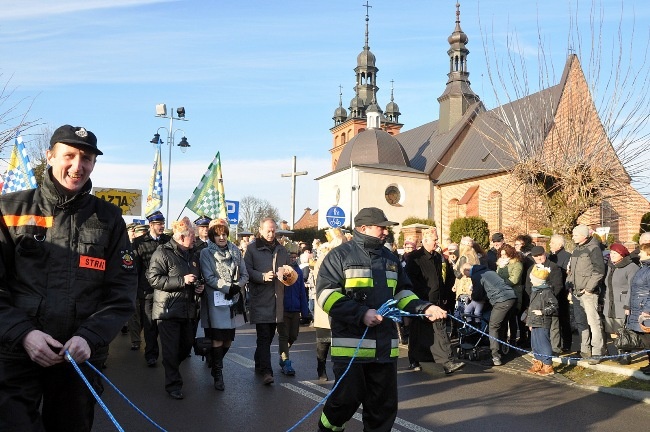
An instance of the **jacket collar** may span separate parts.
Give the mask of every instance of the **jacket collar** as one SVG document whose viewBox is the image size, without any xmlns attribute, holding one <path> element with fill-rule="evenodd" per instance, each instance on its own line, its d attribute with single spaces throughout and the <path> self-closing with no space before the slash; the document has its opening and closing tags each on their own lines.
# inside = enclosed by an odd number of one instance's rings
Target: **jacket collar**
<svg viewBox="0 0 650 432">
<path fill-rule="evenodd" d="M 78 193 L 71 197 L 68 197 L 60 191 L 52 177 L 52 169 L 50 166 L 43 177 L 43 183 L 41 187 L 42 192 L 41 192 L 46 199 L 54 204 L 58 207 L 65 208 L 78 204 L 83 198 L 89 194 L 92 188 L 92 183 L 90 178 Z"/>
</svg>

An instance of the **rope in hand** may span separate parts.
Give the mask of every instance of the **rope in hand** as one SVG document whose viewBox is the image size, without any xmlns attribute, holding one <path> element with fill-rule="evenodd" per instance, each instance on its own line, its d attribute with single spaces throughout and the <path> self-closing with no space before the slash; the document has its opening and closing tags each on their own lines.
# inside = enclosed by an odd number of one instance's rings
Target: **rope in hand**
<svg viewBox="0 0 650 432">
<path fill-rule="evenodd" d="M 113 423 L 118 431 L 124 432 L 124 430 L 117 421 L 90 383 L 68 351 L 66 349 L 65 354 L 66 359 L 71 363 L 76 371 L 82 379 L 98 403 Z M 126 397 L 111 381 L 88 361 L 83 362 L 88 366 L 102 378 L 106 382 L 130 405 L 140 414 L 154 426 L 164 432 L 167 431 L 149 417 Z"/>
</svg>

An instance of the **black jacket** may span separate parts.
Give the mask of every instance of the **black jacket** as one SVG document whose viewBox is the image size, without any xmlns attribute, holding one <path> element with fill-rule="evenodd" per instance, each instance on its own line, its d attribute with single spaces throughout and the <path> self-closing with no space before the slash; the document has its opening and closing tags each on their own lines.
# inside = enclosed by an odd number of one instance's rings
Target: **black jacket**
<svg viewBox="0 0 650 432">
<path fill-rule="evenodd" d="M 550 273 L 546 281 L 547 285 L 551 288 L 553 295 L 557 297 L 563 291 L 564 287 L 564 282 L 562 276 L 562 272 L 559 266 L 548 259 L 543 263 L 543 266 L 550 268 Z M 530 279 L 530 275 L 535 265 L 529 267 L 525 279 L 525 289 L 529 296 L 531 295 L 532 291 L 532 284 Z"/>
<path fill-rule="evenodd" d="M 448 298 L 444 292 L 444 285 L 442 277 L 442 268 L 443 260 L 441 255 L 437 252 L 430 253 L 423 247 L 410 253 L 409 258 L 406 263 L 405 270 L 413 286 L 412 290 L 420 299 L 429 301 L 434 304 L 438 305 Z"/>
<path fill-rule="evenodd" d="M 133 240 L 133 247 L 138 274 L 138 298 L 144 298 L 145 294 L 153 294 L 153 289 L 147 280 L 146 273 L 149 267 L 150 261 L 153 254 L 159 246 L 168 242 L 172 237 L 162 233 L 158 239 L 153 239 L 149 231 L 147 233 Z"/>
<path fill-rule="evenodd" d="M 553 295 L 551 287 L 545 283 L 545 284 L 535 287 L 531 287 L 530 302 L 527 313 L 526 324 L 531 327 L 538 328 L 550 328 L 551 326 L 552 316 L 557 316 L 558 310 L 558 303 L 556 297 Z M 540 310 L 543 315 L 537 315 L 531 312 L 534 310 Z"/>
<path fill-rule="evenodd" d="M 156 320 L 164 319 L 175 320 L 181 320 L 192 319 L 196 317 L 196 304 L 194 292 L 195 285 L 185 285 L 184 276 L 188 274 L 193 274 L 199 278 L 201 274 L 198 259 L 192 249 L 182 250 L 174 239 L 168 242 L 158 247 L 152 256 L 147 275 L 148 282 L 154 290 L 152 318 Z"/>
<path fill-rule="evenodd" d="M 57 191 L 48 171 L 40 188 L 0 196 L 0 355 L 27 356 L 22 345 L 23 338 L 33 330 L 41 330 L 64 344 L 73 336 L 83 337 L 88 343 L 91 350 L 91 361 L 100 360 L 106 357 L 109 344 L 133 313 L 136 287 L 136 271 L 124 221 L 119 208 L 90 194 L 92 186 L 90 179 L 79 193 L 68 199 Z"/>
</svg>

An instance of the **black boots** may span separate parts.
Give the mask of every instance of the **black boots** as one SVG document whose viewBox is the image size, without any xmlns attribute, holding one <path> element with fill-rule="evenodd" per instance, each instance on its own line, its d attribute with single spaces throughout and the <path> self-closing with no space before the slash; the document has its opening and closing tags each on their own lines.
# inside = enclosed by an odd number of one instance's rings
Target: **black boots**
<svg viewBox="0 0 650 432">
<path fill-rule="evenodd" d="M 223 363 L 224 351 L 223 347 L 213 347 L 211 351 L 212 351 L 212 364 L 211 373 L 214 378 L 214 388 L 220 391 L 224 391 L 225 387 L 224 384 L 222 371 L 223 367 Z"/>
<path fill-rule="evenodd" d="M 318 360 L 317 371 L 318 377 L 320 381 L 328 381 L 328 377 L 326 371 L 326 361 L 324 360 L 319 360 L 321 359 Z"/>
</svg>

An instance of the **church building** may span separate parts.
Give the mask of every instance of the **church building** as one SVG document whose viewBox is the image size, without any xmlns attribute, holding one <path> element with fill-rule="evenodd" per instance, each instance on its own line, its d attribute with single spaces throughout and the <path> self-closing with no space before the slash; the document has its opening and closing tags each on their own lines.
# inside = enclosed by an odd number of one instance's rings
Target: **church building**
<svg viewBox="0 0 650 432">
<path fill-rule="evenodd" d="M 343 107 L 342 94 L 333 117 L 331 156 L 332 171 L 316 179 L 319 183 L 318 228 L 328 227 L 328 210 L 335 208 L 346 216 L 342 225 L 351 226 L 354 215 L 362 208 L 372 206 L 381 208 L 390 220 L 401 222 L 408 217 L 433 219 L 439 228 L 442 239 L 448 238 L 450 222 L 459 217 L 476 216 L 487 220 L 491 232 L 504 232 L 508 241 L 519 233 L 530 233 L 549 225 L 535 210 L 541 206 L 510 173 L 513 163 L 499 141 L 509 133 L 498 119 L 505 114 L 514 117 L 531 114 L 531 107 L 537 107 L 532 116 L 551 118 L 556 125 L 566 124 L 568 115 L 577 103 L 594 105 L 577 55 L 568 55 L 561 80 L 558 84 L 491 110 L 486 109 L 480 98 L 471 88 L 467 63 L 469 38 L 460 27 L 460 6 L 457 2 L 455 27 L 448 39 L 449 66 L 447 83 L 439 98 L 439 119 L 402 132 L 401 113 L 391 91 L 390 101 L 383 112 L 377 101 L 377 72 L 376 59 L 369 47 L 369 18 L 366 13 L 365 46 L 357 58 L 355 94 L 347 110 Z M 629 176 L 625 172 L 624 193 L 585 213 L 579 221 L 593 227 L 608 226 L 615 239 L 622 242 L 630 241 L 639 228 L 641 216 L 650 210 L 650 202 L 630 185 Z M 547 130 L 542 132 L 543 146 L 555 149 L 553 133 Z M 601 126 L 598 130 L 605 133 L 594 109 L 591 120 Z M 619 161 L 610 145 L 612 159 Z"/>
</svg>

